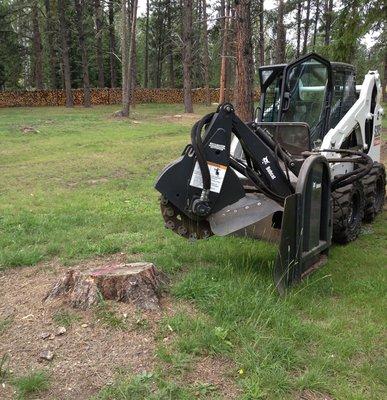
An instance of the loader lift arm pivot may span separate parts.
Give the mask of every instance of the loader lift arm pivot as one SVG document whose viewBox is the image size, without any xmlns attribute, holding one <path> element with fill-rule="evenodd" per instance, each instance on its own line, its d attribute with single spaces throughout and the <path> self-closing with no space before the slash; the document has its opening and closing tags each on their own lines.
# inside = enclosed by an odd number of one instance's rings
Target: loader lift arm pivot
<svg viewBox="0 0 387 400">
<path fill-rule="evenodd" d="M 236 114 L 232 105 L 226 103 L 219 106 L 216 113 L 207 115 L 194 125 L 191 132 L 191 143 L 202 177 L 202 190 L 199 197 L 197 195 L 191 202 L 191 212 L 199 217 L 205 217 L 210 214 L 216 201 L 214 195 L 210 196 L 211 188 L 211 176 L 208 163 L 213 163 L 232 167 L 249 179 L 263 192 L 278 202 L 283 203 L 286 196 L 294 192 L 288 178 L 283 171 L 279 163 L 279 159 L 274 147 L 278 146 L 268 134 L 260 128 L 253 130 L 251 126 L 243 123 Z M 237 137 L 240 142 L 247 160 L 246 164 L 240 160 L 233 159 L 230 154 L 230 145 L 232 133 Z M 204 138 L 202 138 L 202 127 L 206 127 Z M 221 138 L 226 144 L 218 143 Z M 281 149 L 282 155 L 285 150 Z M 210 151 L 215 148 L 215 152 Z M 186 151 L 190 150 L 189 146 Z"/>
</svg>

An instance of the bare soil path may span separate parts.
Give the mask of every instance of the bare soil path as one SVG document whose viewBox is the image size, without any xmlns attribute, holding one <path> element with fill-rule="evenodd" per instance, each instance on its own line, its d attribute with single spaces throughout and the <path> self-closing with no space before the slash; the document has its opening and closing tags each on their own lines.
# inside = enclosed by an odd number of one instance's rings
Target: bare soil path
<svg viewBox="0 0 387 400">
<path fill-rule="evenodd" d="M 128 368 L 134 373 L 152 370 L 154 362 L 153 350 L 155 346 L 154 333 L 157 322 L 164 313 L 172 312 L 171 306 L 164 300 L 163 311 L 143 312 L 140 317 L 137 310 L 131 305 L 120 303 L 111 304 L 114 308 L 114 314 L 123 320 L 127 319 L 129 328 L 124 330 L 104 325 L 94 310 L 76 311 L 59 301 L 49 304 L 43 304 L 42 299 L 47 291 L 64 269 L 61 265 L 47 264 L 28 268 L 8 270 L 0 275 L 0 317 L 9 319 L 12 323 L 1 336 L 0 347 L 0 354 L 8 354 L 10 362 L 9 367 L 15 374 L 20 375 L 35 369 L 46 369 L 53 378 L 51 388 L 39 398 L 46 399 L 86 399 L 100 388 L 112 381 L 115 374 L 119 368 Z M 58 329 L 62 319 L 67 317 L 75 319 L 69 321 L 64 334 L 58 335 Z M 39 356 L 43 350 L 49 350 L 55 355 L 52 361 L 41 360 Z M 91 265 L 106 265 L 106 258 L 79 265 L 80 270 Z M 12 398 L 13 389 L 9 384 L 3 389 L 2 399 Z M 146 320 L 147 329 L 135 329 L 138 318 Z M 119 255 L 109 259 L 108 262 L 118 261 Z M 49 333 L 51 337 L 44 338 Z"/>
<path fill-rule="evenodd" d="M 158 324 L 163 317 L 172 315 L 182 307 L 164 296 L 161 301 L 161 309 L 154 311 L 138 311 L 133 305 L 106 301 L 109 310 L 94 308 L 84 311 L 73 309 L 61 299 L 48 303 L 43 303 L 42 299 L 53 284 L 67 269 L 55 261 L 31 267 L 8 270 L 0 274 L 0 319 L 9 321 L 9 325 L 0 335 L 0 355 L 7 354 L 9 363 L 7 367 L 13 376 L 21 376 L 35 370 L 46 370 L 50 378 L 50 388 L 39 395 L 39 399 L 82 400 L 87 399 L 96 394 L 100 389 L 113 382 L 118 372 L 127 371 L 134 375 L 152 371 L 157 363 L 155 352 L 157 341 Z M 184 379 L 187 384 L 205 380 L 212 385 L 216 385 L 226 398 L 234 398 L 237 391 L 227 378 L 230 366 L 229 361 L 210 357 L 199 358 L 193 369 Z M 75 269 L 82 270 L 126 261 L 124 253 L 113 256 L 95 259 L 78 265 Z M 0 388 L 0 399 L 5 400 L 16 398 L 16 394 L 11 383 L 6 381 Z M 53 360 L 44 360 L 41 356 L 46 350 L 53 354 Z M 173 339 L 173 332 L 170 337 L 163 338 L 164 343 Z"/>
</svg>

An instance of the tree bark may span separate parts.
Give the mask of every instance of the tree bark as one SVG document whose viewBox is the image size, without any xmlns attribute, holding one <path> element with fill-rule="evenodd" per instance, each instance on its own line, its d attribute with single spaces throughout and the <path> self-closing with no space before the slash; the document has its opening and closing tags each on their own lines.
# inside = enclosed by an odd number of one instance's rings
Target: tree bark
<svg viewBox="0 0 387 400">
<path fill-rule="evenodd" d="M 275 62 L 280 64 L 285 62 L 286 46 L 286 32 L 284 22 L 284 0 L 279 0 L 278 5 L 277 27 L 276 32 L 277 30 L 276 47 L 276 53 Z"/>
<path fill-rule="evenodd" d="M 303 55 L 306 54 L 307 50 L 308 40 L 309 31 L 310 19 L 310 0 L 307 1 L 306 12 L 306 17 L 304 27 L 304 33 L 303 48 L 302 53 Z"/>
<path fill-rule="evenodd" d="M 228 34 L 230 23 L 229 16 L 230 18 L 230 8 L 228 0 L 226 7 L 225 0 L 221 0 L 221 5 L 222 29 L 222 33 L 221 37 L 222 41 L 221 63 L 220 80 L 219 103 L 220 104 L 224 103 L 226 100 L 226 94 L 228 79 L 227 73 L 228 69 L 227 67 L 229 62 L 228 58 L 228 52 L 229 48 L 228 43 Z"/>
<path fill-rule="evenodd" d="M 129 53 L 129 8 L 126 0 L 122 0 L 121 9 L 122 24 L 121 31 L 121 40 L 122 62 L 122 109 L 121 114 L 124 118 L 129 116 Z"/>
<path fill-rule="evenodd" d="M 83 22 L 84 14 L 84 0 L 74 0 L 75 9 L 76 13 L 76 21 L 78 33 L 79 47 L 80 45 L 82 64 L 83 81 L 84 95 L 84 107 L 91 107 L 91 95 L 90 90 L 89 71 L 87 50 L 85 42 L 85 35 Z"/>
<path fill-rule="evenodd" d="M 38 7 L 37 0 L 34 0 L 32 4 L 32 14 L 33 36 L 33 43 L 34 65 L 34 77 L 35 85 L 36 89 L 41 90 L 43 89 L 43 49 L 39 25 Z"/>
<path fill-rule="evenodd" d="M 304 1 L 298 0 L 297 3 L 297 18 L 296 16 L 297 24 L 297 39 L 296 56 L 297 58 L 300 56 L 301 44 L 301 36 L 302 16 L 302 12 L 303 6 L 302 8 L 303 2 Z"/>
<path fill-rule="evenodd" d="M 227 64 L 227 73 L 226 71 L 227 78 L 226 101 L 231 101 L 231 95 L 230 90 L 232 85 L 235 85 L 235 81 L 233 81 L 233 77 L 235 77 L 236 71 L 236 42 L 234 38 L 236 37 L 236 26 L 235 7 L 232 7 L 232 0 L 228 0 L 228 4 L 230 9 L 230 14 L 228 31 L 229 33 L 228 42 L 229 40 L 228 47 L 228 57 L 229 61 Z"/>
<path fill-rule="evenodd" d="M 141 309 L 154 310 L 159 309 L 160 289 L 161 284 L 165 281 L 165 277 L 150 263 L 133 263 L 129 264 L 112 264 L 103 268 L 93 269 L 81 272 L 82 271 L 69 270 L 53 287 L 45 296 L 43 300 L 45 302 L 54 300 L 60 297 L 64 297 L 68 299 L 72 307 L 85 310 L 99 303 L 101 299 L 119 301 L 128 303 L 132 303 Z"/>
<path fill-rule="evenodd" d="M 144 53 L 145 51 L 144 58 L 144 88 L 148 88 L 149 72 L 149 0 L 147 0 L 146 7 L 146 14 L 145 35 L 145 46 Z"/>
<path fill-rule="evenodd" d="M 133 0 L 132 7 L 131 17 L 132 17 L 131 23 L 130 38 L 130 46 L 128 68 L 128 83 L 127 87 L 128 93 L 128 100 L 127 112 L 129 114 L 124 116 L 129 116 L 130 110 L 130 104 L 134 104 L 134 88 L 136 84 L 136 32 L 137 10 L 137 0 Z"/>
<path fill-rule="evenodd" d="M 116 66 L 115 51 L 116 53 L 116 41 L 114 23 L 115 15 L 114 4 L 114 0 L 109 0 L 108 6 L 109 26 L 109 53 L 110 75 L 110 87 L 114 89 L 117 85 Z"/>
<path fill-rule="evenodd" d="M 61 43 L 62 49 L 62 58 L 63 74 L 64 84 L 66 96 L 66 107 L 73 107 L 73 98 L 71 88 L 71 77 L 69 57 L 68 36 L 68 31 L 67 22 L 65 14 L 65 0 L 57 0 L 58 9 L 60 30 Z"/>
<path fill-rule="evenodd" d="M 96 54 L 98 73 L 98 86 L 101 88 L 105 88 L 104 69 L 103 48 L 102 43 L 102 33 L 103 35 L 102 27 L 103 23 L 102 14 L 102 9 L 101 5 L 100 0 L 94 0 L 95 15 L 96 37 Z"/>
<path fill-rule="evenodd" d="M 265 64 L 265 47 L 264 26 L 264 0 L 260 0 L 259 3 L 259 60 L 260 66 L 261 66 Z"/>
<path fill-rule="evenodd" d="M 325 0 L 324 14 L 325 26 L 324 42 L 325 46 L 330 44 L 331 36 L 332 13 L 333 9 L 333 0 Z"/>
<path fill-rule="evenodd" d="M 320 4 L 319 0 L 316 0 L 316 8 L 314 25 L 313 42 L 313 51 L 315 50 L 317 35 L 318 26 L 320 9 Z"/>
<path fill-rule="evenodd" d="M 253 117 L 253 69 L 252 46 L 251 21 L 250 16 L 250 10 L 251 0 L 239 0 L 235 6 L 236 34 L 236 68 L 235 91 L 235 99 L 236 111 L 239 117 L 244 121 L 251 121 Z"/>
<path fill-rule="evenodd" d="M 203 48 L 204 52 L 203 57 L 204 79 L 205 99 L 205 105 L 211 105 L 211 100 L 209 84 L 209 65 L 210 61 L 209 56 L 208 42 L 207 19 L 207 5 L 206 0 L 202 0 L 203 8 Z"/>
<path fill-rule="evenodd" d="M 46 18 L 46 26 L 47 46 L 47 50 L 49 62 L 49 80 L 50 84 L 49 85 L 51 89 L 57 89 L 57 78 L 56 73 L 57 59 L 54 45 L 55 37 L 55 28 L 54 28 L 52 12 L 51 7 L 51 0 L 45 0 Z"/>
<path fill-rule="evenodd" d="M 172 40 L 169 39 L 167 42 L 168 61 L 169 71 L 169 85 L 172 89 L 173 88 L 175 87 L 175 78 L 174 63 L 173 44 Z M 171 0 L 167 0 L 166 6 L 167 8 L 167 33 L 168 37 L 171 37 L 172 33 L 172 27 L 171 4 Z"/>
<path fill-rule="evenodd" d="M 164 47 L 166 43 L 165 28 L 166 28 L 165 19 L 165 14 L 162 5 L 164 3 L 156 3 L 158 6 L 154 12 L 155 17 L 155 33 L 156 39 L 155 43 L 156 57 L 155 83 L 156 88 L 160 88 L 162 84 L 163 67 L 164 59 Z"/>
<path fill-rule="evenodd" d="M 192 0 L 183 0 L 183 5 L 182 12 L 183 16 L 182 21 L 183 24 L 182 29 L 182 42 L 183 76 L 184 107 L 186 113 L 193 113 L 192 96 L 191 70 L 192 58 L 192 42 L 191 44 L 192 36 Z"/>
<path fill-rule="evenodd" d="M 137 14 L 138 0 L 133 0 L 132 16 L 131 27 L 131 34 L 130 57 L 129 67 L 130 75 L 129 81 L 130 93 L 130 97 L 129 95 L 130 104 L 133 108 L 135 105 L 135 100 L 134 93 L 136 86 L 137 69 L 136 60 L 136 48 L 137 44 L 136 39 L 136 28 Z"/>
</svg>

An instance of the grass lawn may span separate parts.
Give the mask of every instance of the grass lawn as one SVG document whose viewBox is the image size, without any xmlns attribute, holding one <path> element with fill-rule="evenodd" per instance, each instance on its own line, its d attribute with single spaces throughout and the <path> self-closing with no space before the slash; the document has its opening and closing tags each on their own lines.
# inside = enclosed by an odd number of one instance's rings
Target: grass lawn
<svg viewBox="0 0 387 400">
<path fill-rule="evenodd" d="M 220 398 L 216 388 L 203 385 L 195 388 L 184 386 L 183 373 L 198 357 L 208 356 L 229 359 L 234 368 L 229 377 L 241 390 L 238 399 L 297 399 L 303 390 L 322 393 L 335 399 L 386 399 L 386 271 L 387 261 L 386 240 L 386 212 L 371 226 L 367 226 L 359 239 L 353 244 L 333 247 L 328 264 L 295 289 L 285 298 L 279 298 L 274 290 L 271 273 L 276 248 L 268 244 L 240 238 L 213 238 L 191 244 L 164 229 L 158 206 L 158 194 L 152 187 L 158 173 L 167 163 L 177 157 L 189 139 L 190 128 L 195 119 L 172 117 L 183 111 L 179 105 L 138 105 L 130 122 L 110 117 L 118 106 L 68 110 L 63 108 L 28 108 L 0 109 L 0 269 L 30 265 L 56 258 L 66 266 L 97 255 L 125 252 L 128 256 L 154 262 L 172 277 L 171 294 L 176 299 L 192 302 L 195 313 L 182 312 L 172 317 L 165 317 L 159 325 L 161 338 L 164 330 L 173 330 L 177 335 L 172 343 L 166 344 L 161 340 L 157 352 L 158 368 L 151 374 L 138 376 L 118 375 L 116 383 L 97 394 L 99 399 L 165 399 Z M 37 133 L 22 133 L 24 126 L 33 126 Z M 209 110 L 204 107 L 195 107 L 199 116 Z"/>
</svg>

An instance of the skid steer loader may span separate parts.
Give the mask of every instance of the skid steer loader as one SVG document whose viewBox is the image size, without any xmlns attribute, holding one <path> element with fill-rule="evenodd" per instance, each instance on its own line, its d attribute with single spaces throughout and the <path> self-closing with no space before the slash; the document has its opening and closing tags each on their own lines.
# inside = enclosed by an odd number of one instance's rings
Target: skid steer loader
<svg viewBox="0 0 387 400">
<path fill-rule="evenodd" d="M 186 146 L 180 158 L 165 167 L 158 178 L 155 187 L 161 193 L 160 204 L 166 227 L 184 238 L 201 239 L 216 236 L 237 235 L 278 242 L 279 249 L 274 268 L 274 280 L 280 294 L 326 261 L 332 240 L 339 243 L 348 243 L 358 237 L 362 221 L 371 222 L 383 208 L 385 193 L 385 168 L 380 162 L 382 109 L 380 105 L 381 91 L 380 77 L 377 71 L 369 71 L 360 87 L 355 85 L 355 67 L 342 63 L 330 62 L 317 54 L 311 53 L 289 64 L 260 67 L 261 97 L 255 120 L 246 123 L 240 120 L 231 104 L 221 104 L 214 113 L 207 115 L 194 124 L 191 133 L 191 143 Z"/>
</svg>

